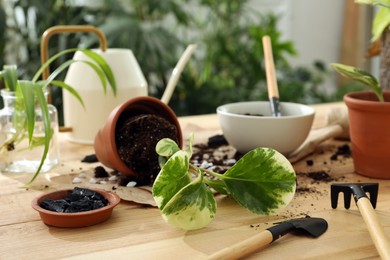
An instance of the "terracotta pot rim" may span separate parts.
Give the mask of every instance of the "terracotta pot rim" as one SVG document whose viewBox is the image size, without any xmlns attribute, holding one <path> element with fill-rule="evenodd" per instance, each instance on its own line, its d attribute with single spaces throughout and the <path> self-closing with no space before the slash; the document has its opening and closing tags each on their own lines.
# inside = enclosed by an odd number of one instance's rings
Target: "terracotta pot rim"
<svg viewBox="0 0 390 260">
<path fill-rule="evenodd" d="M 352 92 L 345 95 L 344 96 L 344 101 L 348 108 L 353 109 L 363 109 L 368 111 L 379 112 L 384 112 L 388 109 L 390 109 L 390 91 L 385 91 L 383 92 L 386 100 L 388 101 L 382 102 L 381 102 L 376 99 L 376 97 L 375 93 L 368 91 L 360 91 L 356 92 Z"/>
</svg>

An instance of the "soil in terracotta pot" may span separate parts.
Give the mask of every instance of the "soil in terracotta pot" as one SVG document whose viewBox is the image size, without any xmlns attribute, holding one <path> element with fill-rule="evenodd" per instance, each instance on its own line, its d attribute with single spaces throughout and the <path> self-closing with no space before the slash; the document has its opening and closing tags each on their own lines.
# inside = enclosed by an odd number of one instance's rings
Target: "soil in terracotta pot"
<svg viewBox="0 0 390 260">
<path fill-rule="evenodd" d="M 160 170 L 158 162 L 158 156 L 155 149 L 158 141 L 164 138 L 169 138 L 178 143 L 178 131 L 175 125 L 158 115 L 146 114 L 138 115 L 127 119 L 123 122 L 118 123 L 116 134 L 116 143 L 119 155 L 122 161 L 135 172 L 139 175 L 138 176 L 129 178 L 133 181 L 137 182 L 137 185 L 147 185 L 153 183 Z"/>
</svg>

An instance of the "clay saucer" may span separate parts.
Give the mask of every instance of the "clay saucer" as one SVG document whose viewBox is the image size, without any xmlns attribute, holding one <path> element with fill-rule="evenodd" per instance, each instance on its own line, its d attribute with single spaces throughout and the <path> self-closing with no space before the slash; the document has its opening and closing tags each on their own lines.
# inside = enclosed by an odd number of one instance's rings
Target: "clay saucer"
<svg viewBox="0 0 390 260">
<path fill-rule="evenodd" d="M 53 211 L 47 210 L 39 206 L 42 201 L 46 199 L 50 199 L 55 200 L 62 199 L 68 196 L 72 192 L 71 188 L 67 190 L 60 190 L 45 194 L 40 196 L 36 198 L 32 201 L 32 207 L 39 212 L 41 218 L 44 223 L 50 226 L 61 227 L 66 227 L 70 228 L 91 226 L 102 222 L 106 220 L 110 217 L 115 206 L 119 204 L 120 198 L 117 194 L 98 189 L 90 189 L 101 194 L 104 198 L 108 200 L 109 204 L 108 205 L 98 209 L 88 211 L 73 213 L 60 213 Z"/>
</svg>

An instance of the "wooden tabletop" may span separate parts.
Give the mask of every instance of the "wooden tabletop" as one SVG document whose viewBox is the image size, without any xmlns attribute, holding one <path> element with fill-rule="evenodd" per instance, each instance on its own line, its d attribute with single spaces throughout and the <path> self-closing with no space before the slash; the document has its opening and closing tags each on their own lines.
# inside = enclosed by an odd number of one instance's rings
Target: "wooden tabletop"
<svg viewBox="0 0 390 260">
<path fill-rule="evenodd" d="M 258 216 L 241 207 L 228 197 L 217 195 L 217 213 L 215 219 L 205 228 L 193 231 L 183 231 L 169 225 L 162 218 L 157 208 L 123 200 L 114 210 L 112 217 L 106 221 L 97 225 L 83 228 L 58 228 L 45 225 L 40 219 L 38 213 L 31 208 L 31 201 L 37 196 L 59 186 L 50 183 L 50 176 L 67 175 L 92 169 L 100 164 L 88 164 L 79 162 L 83 157 L 94 152 L 92 146 L 68 143 L 64 134 L 60 133 L 61 164 L 47 174 L 41 174 L 38 183 L 27 190 L 20 187 L 30 176 L 23 174 L 0 174 L 0 259 L 103 259 L 109 257 L 113 259 L 201 259 L 225 247 L 232 245 L 252 236 L 271 226 L 276 222 L 288 219 L 308 216 L 325 218 L 329 225 L 328 230 L 317 239 L 295 234 L 287 234 L 269 246 L 248 257 L 250 259 L 380 259 L 366 227 L 357 206 L 353 202 L 350 209 L 345 209 L 341 197 L 337 209 L 331 209 L 329 192 L 331 183 L 356 182 L 376 182 L 380 184 L 376 213 L 385 230 L 386 235 L 390 238 L 390 181 L 386 180 L 369 179 L 354 173 L 352 158 L 340 156 L 335 160 L 332 156 L 341 145 L 348 144 L 347 141 L 330 140 L 319 146 L 314 154 L 294 164 L 298 180 L 298 190 L 292 202 L 278 214 L 273 216 Z M 202 142 L 210 136 L 221 133 L 216 115 L 203 115 L 179 118 L 185 135 L 195 132 L 195 142 Z M 314 106 L 317 111 L 313 128 L 321 127 L 325 122 L 324 116 L 330 108 L 344 105 L 339 103 Z M 315 173 L 321 173 L 330 176 L 325 180 L 315 180 Z M 47 182 L 44 186 L 37 184 Z"/>
</svg>

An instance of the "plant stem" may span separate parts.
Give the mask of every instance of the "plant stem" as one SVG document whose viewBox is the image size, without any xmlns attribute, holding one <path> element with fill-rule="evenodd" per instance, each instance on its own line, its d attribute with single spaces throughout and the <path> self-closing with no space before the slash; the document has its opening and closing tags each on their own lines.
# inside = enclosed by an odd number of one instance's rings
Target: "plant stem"
<svg viewBox="0 0 390 260">
<path fill-rule="evenodd" d="M 192 164 L 191 163 L 189 168 L 191 172 L 196 172 L 197 175 L 198 173 L 197 174 L 197 169 L 198 169 L 203 172 L 208 174 L 219 179 L 220 179 L 224 178 L 222 177 L 223 175 L 203 168 L 200 168 Z"/>
</svg>

